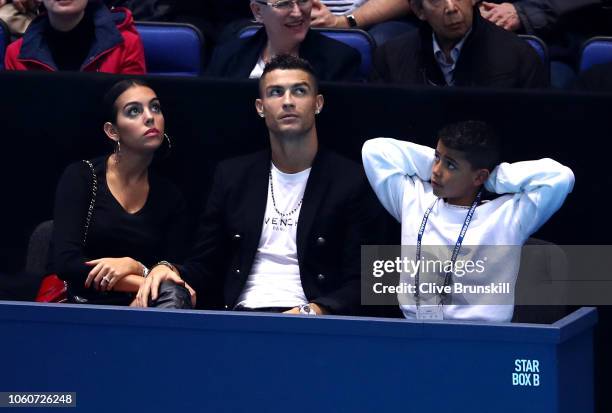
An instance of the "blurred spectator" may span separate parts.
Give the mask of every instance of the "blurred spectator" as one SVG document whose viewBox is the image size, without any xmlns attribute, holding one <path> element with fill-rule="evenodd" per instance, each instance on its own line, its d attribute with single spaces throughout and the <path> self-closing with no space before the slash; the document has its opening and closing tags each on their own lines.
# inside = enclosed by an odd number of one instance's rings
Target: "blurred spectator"
<svg viewBox="0 0 612 413">
<path fill-rule="evenodd" d="M 128 9 L 118 8 L 110 12 L 104 4 L 98 1 L 76 0 L 69 2 L 59 2 L 55 0 L 42 0 L 47 12 L 37 17 L 28 28 L 23 37 L 8 46 L 4 63 L 7 70 L 31 70 L 54 71 L 61 70 L 134 74 L 142 74 L 146 73 L 143 45 L 133 23 L 132 13 Z"/>
<path fill-rule="evenodd" d="M 378 45 L 382 45 L 387 41 L 412 29 L 416 29 L 415 21 L 410 21 L 404 18 L 410 13 L 409 0 L 314 0 L 312 15 L 312 26 L 317 27 L 340 28 L 366 28 L 373 37 Z"/>
<path fill-rule="evenodd" d="M 514 88 L 545 87 L 547 83 L 547 75 L 543 63 L 532 48 L 517 36 L 502 29 L 482 18 L 477 8 L 472 6 L 472 0 L 411 0 L 412 10 L 424 24 L 417 30 L 390 41 L 377 50 L 374 61 L 373 81 L 419 85 L 452 86 L 473 86 Z"/>
<path fill-rule="evenodd" d="M 499 3 L 494 0 L 494 2 L 483 1 L 480 5 L 480 10 L 483 17 L 508 31 L 533 35 L 540 37 L 546 42 L 549 48 L 551 64 L 551 84 L 558 88 L 565 88 L 571 83 L 576 74 L 574 70 L 581 45 L 584 41 L 593 36 L 609 33 L 612 28 L 610 22 L 606 22 L 606 14 L 602 7 L 602 0 L 511 0 Z"/>
<path fill-rule="evenodd" d="M 282 54 L 289 54 L 302 57 L 310 62 L 321 80 L 351 80 L 356 78 L 360 62 L 360 55 L 356 50 L 342 43 L 310 30 L 310 17 L 313 4 L 312 0 L 271 0 L 267 2 L 263 0 L 251 0 L 251 9 L 256 21 L 265 25 L 254 36 L 243 39 L 237 39 L 218 46 L 214 52 L 206 75 L 233 78 L 259 78 L 265 65 L 272 57 Z"/>
<path fill-rule="evenodd" d="M 13 0 L 10 2 L 7 0 L 0 0 L 0 20 L 3 20 L 9 28 L 12 35 L 19 36 L 23 34 L 33 19 L 36 17 L 40 2 L 36 0 Z"/>
</svg>

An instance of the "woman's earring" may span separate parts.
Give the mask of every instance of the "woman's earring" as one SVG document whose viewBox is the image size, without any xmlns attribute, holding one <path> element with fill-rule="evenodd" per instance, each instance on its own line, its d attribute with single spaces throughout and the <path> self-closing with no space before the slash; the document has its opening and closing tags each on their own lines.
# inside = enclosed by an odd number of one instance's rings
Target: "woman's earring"
<svg viewBox="0 0 612 413">
<path fill-rule="evenodd" d="M 266 117 L 265 116 L 264 112 L 259 112 L 259 116 L 262 118 Z"/>
<path fill-rule="evenodd" d="M 172 143 L 170 137 L 167 135 L 169 134 L 164 133 L 164 137 L 167 142 L 167 148 L 162 156 L 162 159 L 165 159 L 169 157 L 172 151 Z"/>
<path fill-rule="evenodd" d="M 120 146 L 120 142 L 121 141 L 117 140 L 114 152 L 115 158 L 115 163 L 119 163 L 121 154 L 120 153 L 121 151 Z"/>
</svg>

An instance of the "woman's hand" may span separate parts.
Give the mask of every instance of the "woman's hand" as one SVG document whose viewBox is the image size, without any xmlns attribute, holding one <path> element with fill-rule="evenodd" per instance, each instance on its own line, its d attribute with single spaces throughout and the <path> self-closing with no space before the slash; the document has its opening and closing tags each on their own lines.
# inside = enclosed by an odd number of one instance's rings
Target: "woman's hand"
<svg viewBox="0 0 612 413">
<path fill-rule="evenodd" d="M 126 276 L 132 274 L 137 275 L 141 275 L 143 270 L 143 265 L 139 262 L 129 257 L 121 258 L 102 258 L 86 262 L 85 264 L 94 267 L 89 273 L 84 286 L 88 288 L 93 285 L 96 290 L 103 291 L 111 291 L 117 282 Z"/>
</svg>

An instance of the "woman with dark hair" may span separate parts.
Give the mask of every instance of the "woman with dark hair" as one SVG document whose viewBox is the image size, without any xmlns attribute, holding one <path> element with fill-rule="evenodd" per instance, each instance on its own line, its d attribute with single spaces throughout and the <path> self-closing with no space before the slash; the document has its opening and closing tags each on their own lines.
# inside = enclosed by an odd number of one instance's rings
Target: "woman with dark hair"
<svg viewBox="0 0 612 413">
<path fill-rule="evenodd" d="M 5 58 L 5 66 L 7 70 L 73 71 L 100 72 L 123 74 L 146 74 L 143 44 L 135 27 L 131 12 L 124 8 L 117 8 L 110 11 L 104 3 L 98 0 L 42 0 L 47 13 L 41 14 L 30 24 L 23 37 L 8 46 Z"/>
<path fill-rule="evenodd" d="M 171 148 L 171 143 L 164 131 L 165 123 L 159 100 L 154 91 L 141 80 L 124 80 L 117 83 L 108 91 L 105 100 L 108 111 L 108 120 L 104 125 L 104 132 L 116 148 L 112 154 L 89 161 L 76 162 L 67 168 L 59 182 L 56 194 L 51 268 L 62 279 L 68 282 L 69 299 L 74 302 L 129 305 L 148 273 L 148 268 L 156 264 L 164 256 L 180 261 L 185 250 L 186 230 L 187 224 L 184 199 L 176 187 L 170 182 L 154 173 L 149 167 L 156 151 L 162 144 Z M 152 305 L 191 307 L 190 293 L 182 286 L 177 289 L 169 284 L 166 294 Z M 166 303 L 173 299 L 178 302 L 173 304 Z"/>
</svg>

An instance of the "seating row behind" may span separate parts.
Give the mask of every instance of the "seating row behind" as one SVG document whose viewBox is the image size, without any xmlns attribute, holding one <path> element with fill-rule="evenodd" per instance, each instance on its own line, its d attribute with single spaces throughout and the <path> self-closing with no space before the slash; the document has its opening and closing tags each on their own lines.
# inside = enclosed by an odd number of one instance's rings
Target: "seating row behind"
<svg viewBox="0 0 612 413">
<path fill-rule="evenodd" d="M 148 22 L 137 22 L 136 26 L 141 36 L 144 45 L 147 68 L 150 74 L 172 76 L 200 76 L 203 71 L 203 53 L 205 46 L 205 39 L 199 30 L 192 25 L 180 23 Z M 349 45 L 359 51 L 362 60 L 359 72 L 362 79 L 367 79 L 372 68 L 372 60 L 376 45 L 370 35 L 366 31 L 355 29 L 315 29 L 323 34 Z M 579 61 L 579 71 L 584 71 L 597 64 L 612 62 L 612 37 L 595 37 L 585 42 L 582 48 Z M 547 46 L 542 40 L 535 36 L 527 35 L 519 35 L 534 48 L 545 64 L 549 66 L 549 58 Z M 4 23 L 0 21 L 0 69 L 4 69 L 4 56 L 6 48 L 10 41 L 10 35 L 8 29 Z M 259 26 L 249 26 L 238 35 L 242 38 L 252 36 Z"/>
</svg>

